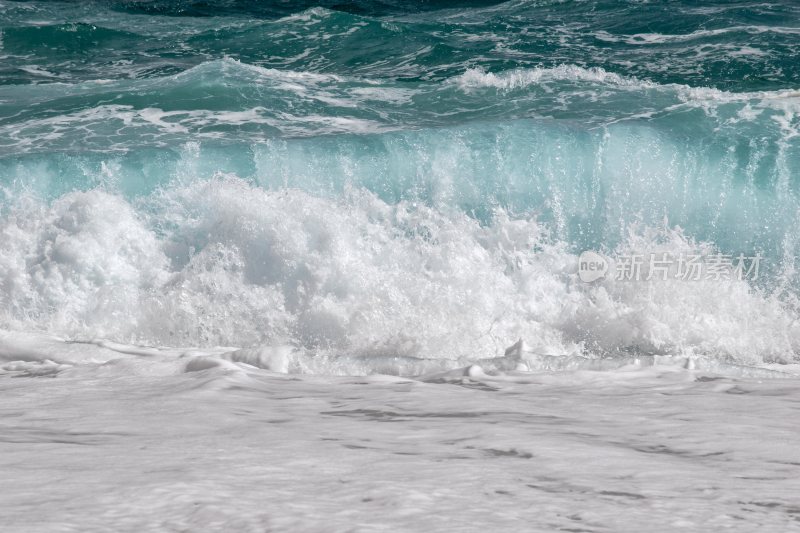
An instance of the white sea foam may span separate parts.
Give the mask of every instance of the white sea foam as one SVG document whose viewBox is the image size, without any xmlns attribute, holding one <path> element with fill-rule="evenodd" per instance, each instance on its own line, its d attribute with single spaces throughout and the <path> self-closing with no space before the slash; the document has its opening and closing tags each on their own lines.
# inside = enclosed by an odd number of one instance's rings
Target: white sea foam
<svg viewBox="0 0 800 533">
<path fill-rule="evenodd" d="M 622 42 L 632 45 L 647 45 L 685 42 L 732 33 L 744 33 L 751 34 L 774 33 L 790 35 L 800 35 L 800 28 L 794 27 L 766 26 L 750 25 L 748 26 L 737 26 L 707 30 L 699 30 L 685 34 L 642 33 L 623 35 L 615 35 L 603 30 L 599 31 L 594 34 L 597 39 L 608 42 Z"/>
<path fill-rule="evenodd" d="M 455 79 L 456 84 L 464 90 L 483 87 L 492 87 L 507 90 L 517 89 L 546 82 L 561 81 L 587 82 L 642 89 L 656 88 L 657 84 L 609 72 L 599 67 L 591 68 L 585 68 L 574 65 L 561 65 L 551 68 L 538 68 L 516 69 L 496 74 L 486 72 L 478 68 L 469 69 L 463 74 Z"/>
<path fill-rule="evenodd" d="M 719 107 L 728 104 L 751 105 L 757 108 L 778 111 L 791 122 L 794 116 L 800 109 L 800 91 L 793 89 L 769 91 L 734 92 L 708 87 L 697 87 L 681 84 L 662 84 L 609 72 L 601 68 L 585 68 L 572 65 L 561 65 L 551 68 L 516 69 L 499 73 L 491 73 L 478 69 L 470 69 L 454 79 L 454 83 L 463 91 L 470 92 L 484 88 L 495 88 L 504 91 L 515 91 L 529 88 L 542 87 L 546 92 L 561 91 L 554 83 L 558 82 L 594 84 L 598 87 L 626 91 L 647 91 L 652 102 L 660 102 L 657 106 L 668 113 L 686 106 L 702 108 L 711 116 L 716 116 Z M 575 95 L 577 101 L 584 101 L 586 97 L 597 98 L 598 94 L 592 95 L 590 90 L 583 89 Z M 759 53 L 758 50 L 736 47 L 734 52 L 744 54 Z M 564 93 L 569 96 L 574 88 Z M 648 112 L 637 116 L 649 116 Z M 754 118 L 759 115 L 747 115 Z"/>
<path fill-rule="evenodd" d="M 0 371 L 0 392 L 3 398 L 3 483 L 13 488 L 0 501 L 0 521 L 8 532 L 195 531 L 329 531 L 400 530 L 518 531 L 522 522 L 529 531 L 592 529 L 640 532 L 643 523 L 661 531 L 792 531 L 796 506 L 798 449 L 795 417 L 799 380 L 732 379 L 673 367 L 629 367 L 612 372 L 521 373 L 491 376 L 477 368 L 421 381 L 389 377 L 282 376 L 220 359 L 185 358 L 183 372 L 148 357 L 118 357 L 72 368 L 55 362 L 6 364 Z"/>
<path fill-rule="evenodd" d="M 297 190 L 265 191 L 232 177 L 169 187 L 137 202 L 137 208 L 119 196 L 99 190 L 69 193 L 50 205 L 30 199 L 19 201 L 0 218 L 0 297 L 3 327 L 19 331 L 39 331 L 71 338 L 104 338 L 162 346 L 293 346 L 297 354 L 281 364 L 294 371 L 368 373 L 379 368 L 396 373 L 418 373 L 501 355 L 520 337 L 527 341 L 526 359 L 555 356 L 590 357 L 627 353 L 704 356 L 741 365 L 795 360 L 800 344 L 796 315 L 778 300 L 753 290 L 746 282 L 601 282 L 585 285 L 576 278 L 576 257 L 565 244 L 549 240 L 546 229 L 532 219 L 513 219 L 499 211 L 486 227 L 463 214 L 404 203 L 389 205 L 358 189 L 338 199 L 319 198 Z M 685 251 L 699 248 L 675 229 L 631 235 L 621 251 Z"/>
<path fill-rule="evenodd" d="M 507 90 L 515 90 L 555 81 L 584 82 L 635 90 L 649 90 L 674 93 L 690 98 L 701 98 L 714 99 L 720 102 L 739 102 L 757 99 L 770 100 L 790 100 L 800 97 L 800 91 L 793 89 L 770 91 L 733 92 L 707 87 L 697 87 L 681 84 L 661 84 L 631 76 L 624 76 L 598 67 L 587 68 L 567 64 L 549 68 L 532 68 L 514 69 L 497 73 L 487 72 L 479 68 L 469 69 L 454 79 L 455 84 L 463 90 L 467 90 L 489 87 Z"/>
<path fill-rule="evenodd" d="M 447 125 L 462 119 L 471 120 L 480 111 L 488 120 L 499 118 L 511 122 L 522 118 L 541 117 L 580 119 L 590 126 L 601 126 L 621 121 L 679 113 L 688 108 L 702 108 L 713 123 L 696 122 L 700 126 L 721 127 L 738 113 L 738 109 L 719 110 L 728 104 L 770 110 L 770 115 L 780 115 L 788 120 L 789 128 L 765 117 L 754 114 L 739 114 L 737 120 L 757 119 L 773 134 L 784 135 L 795 127 L 792 121 L 800 106 L 798 90 L 732 92 L 706 87 L 657 83 L 600 69 L 566 65 L 550 68 L 519 69 L 493 73 L 473 68 L 444 82 L 415 84 L 411 89 L 367 79 L 303 72 L 281 71 L 224 59 L 204 63 L 169 78 L 74 85 L 52 83 L 22 90 L 15 86 L 0 89 L 2 101 L 31 103 L 17 111 L 16 119 L 0 126 L 0 148 L 5 152 L 59 150 L 127 150 L 144 145 L 166 146 L 203 139 L 223 139 L 259 142 L 278 136 L 314 136 L 345 133 L 377 133 Z M 193 89 L 207 85 L 226 92 L 235 87 L 235 96 L 219 98 L 209 106 L 186 105 L 182 97 L 173 100 L 173 90 L 179 96 L 183 89 Z M 42 113 L 39 102 L 66 96 L 87 97 L 86 106 Z M 142 105 L 125 101 L 129 92 L 161 92 L 163 104 Z M 738 47 L 733 53 L 759 53 Z M 416 111 L 410 116 L 406 108 L 412 101 Z M 442 106 L 458 110 L 451 113 L 441 113 Z"/>
<path fill-rule="evenodd" d="M 18 67 L 22 70 L 30 74 L 47 78 L 58 78 L 58 75 L 44 69 L 36 65 L 27 65 Z M 2 40 L 0 39 L 0 45 L 2 45 Z M 3 36 L 0 34 L 0 38 Z"/>
</svg>

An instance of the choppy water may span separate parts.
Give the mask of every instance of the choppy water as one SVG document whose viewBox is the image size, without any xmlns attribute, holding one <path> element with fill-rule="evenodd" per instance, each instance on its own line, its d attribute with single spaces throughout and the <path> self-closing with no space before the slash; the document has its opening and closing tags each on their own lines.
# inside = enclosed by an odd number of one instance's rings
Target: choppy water
<svg viewBox="0 0 800 533">
<path fill-rule="evenodd" d="M 0 225 L 2 322 L 11 329 L 168 346 L 256 346 L 284 343 L 325 356 L 393 356 L 452 360 L 494 357 L 522 336 L 540 354 L 594 356 L 618 353 L 703 354 L 735 362 L 792 361 L 797 350 L 795 253 L 797 218 L 799 8 L 792 3 L 587 2 L 355 3 L 305 6 L 255 2 L 3 2 L 0 6 Z M 588 248 L 604 251 L 703 250 L 764 255 L 761 283 L 600 283 L 584 287 L 575 276 L 577 253 Z"/>
<path fill-rule="evenodd" d="M 11 330 L 163 346 L 293 346 L 311 358 L 361 357 L 367 373 L 392 356 L 461 363 L 499 355 L 521 337 L 537 355 L 597 356 L 689 354 L 742 365 L 795 360 L 800 339 L 796 312 L 800 80 L 800 11 L 794 2 L 610 2 L 580 1 L 291 3 L 275 2 L 3 2 L 0 11 L 0 319 Z M 580 283 L 576 276 L 578 254 L 589 248 L 609 254 L 663 252 L 763 255 L 760 279 L 747 282 Z M 415 361 L 397 372 L 421 370 Z"/>
<path fill-rule="evenodd" d="M 0 0 L 0 521 L 1 531 L 453 531 L 790 531 L 797 528 L 800 277 L 797 260 L 800 213 L 800 5 L 792 1 L 351 1 L 137 0 L 69 2 Z M 681 264 L 647 265 L 638 281 L 617 275 L 626 258 L 651 256 L 681 258 L 760 257 L 759 275 L 681 279 Z M 586 283 L 579 256 L 590 249 L 616 261 L 604 278 Z"/>
</svg>

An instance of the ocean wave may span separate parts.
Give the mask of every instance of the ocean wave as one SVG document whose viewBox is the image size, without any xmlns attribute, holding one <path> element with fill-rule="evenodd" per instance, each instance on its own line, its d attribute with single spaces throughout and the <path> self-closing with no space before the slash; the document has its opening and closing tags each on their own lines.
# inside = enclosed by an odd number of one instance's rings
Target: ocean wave
<svg viewBox="0 0 800 533">
<path fill-rule="evenodd" d="M 742 33 L 753 35 L 768 33 L 774 33 L 782 35 L 800 35 L 800 28 L 796 27 L 768 26 L 748 25 L 746 26 L 736 26 L 706 30 L 698 30 L 684 34 L 639 33 L 628 35 L 615 35 L 605 31 L 598 31 L 594 36 L 603 41 L 616 43 L 621 42 L 632 45 L 648 45 L 674 43 L 681 43 L 720 36 L 729 34 Z"/>
<path fill-rule="evenodd" d="M 35 151 L 0 159 L 0 200 L 7 204 L 18 195 L 31 193 L 50 201 L 72 190 L 88 190 L 101 184 L 135 198 L 178 180 L 208 179 L 216 175 L 237 175 L 270 190 L 295 187 L 316 195 L 339 195 L 349 186 L 368 189 L 390 204 L 404 200 L 460 210 L 484 221 L 496 206 L 518 214 L 538 212 L 560 239 L 584 246 L 615 245 L 635 220 L 657 225 L 665 216 L 686 228 L 690 234 L 732 251 L 767 250 L 776 269 L 784 261 L 777 252 L 793 242 L 798 198 L 794 176 L 798 162 L 791 110 L 778 111 L 745 104 L 704 108 L 705 102 L 697 99 L 690 104 L 678 101 L 675 114 L 648 120 L 617 122 L 601 128 L 587 128 L 569 121 L 527 120 L 467 123 L 460 126 L 364 133 L 344 116 L 329 124 L 310 124 L 310 120 L 329 120 L 325 115 L 298 117 L 292 127 L 339 128 L 348 134 L 289 138 L 276 136 L 255 142 L 236 141 L 228 130 L 239 133 L 246 127 L 262 133 L 270 114 L 261 108 L 236 113 L 199 111 L 192 114 L 155 109 L 103 108 L 84 115 L 80 124 L 73 117 L 41 133 L 51 137 L 38 139 L 31 130 L 18 141 L 54 146 L 71 141 L 79 151 L 44 154 Z M 100 150 L 89 153 L 96 134 Z M 54 131 L 71 137 L 63 140 L 53 136 Z M 667 127 L 677 124 L 681 129 L 679 135 Z M 81 125 L 82 136 L 74 134 L 75 125 Z M 367 123 L 363 129 L 386 127 Z M 178 144 L 181 139 L 207 137 Z M 93 131 L 95 123 L 108 129 Z"/>
<path fill-rule="evenodd" d="M 645 92 L 649 91 L 670 92 L 697 98 L 713 99 L 722 102 L 737 102 L 755 100 L 790 100 L 800 96 L 800 89 L 783 89 L 772 91 L 748 91 L 742 92 L 730 91 L 709 87 L 699 87 L 673 83 L 663 84 L 631 76 L 623 75 L 597 67 L 586 68 L 575 65 L 560 65 L 553 67 L 543 68 L 515 69 L 496 73 L 477 68 L 469 69 L 451 81 L 463 90 L 482 88 L 495 88 L 509 91 L 533 87 L 550 82 L 569 82 L 593 84 Z"/>
<path fill-rule="evenodd" d="M 712 129 L 730 131 L 734 124 L 753 123 L 771 138 L 794 138 L 798 129 L 798 90 L 789 89 L 740 93 L 705 87 L 657 83 L 600 69 L 566 65 L 549 68 L 520 69 L 495 73 L 473 68 L 443 82 L 401 83 L 369 78 L 266 68 L 228 58 L 210 61 L 174 75 L 138 80 L 94 80 L 75 84 L 53 83 L 35 86 L 0 86 L 0 155 L 47 150 L 124 150 L 136 146 L 174 146 L 195 140 L 224 139 L 229 142 L 259 143 L 276 137 L 306 137 L 346 133 L 359 134 L 446 127 L 477 122 L 512 122 L 518 120 L 562 121 L 581 124 L 590 129 L 626 121 L 646 121 L 654 128 L 683 115 L 688 109 L 699 108 L 703 113 L 690 118 L 690 124 L 698 133 Z"/>
<path fill-rule="evenodd" d="M 660 86 L 655 83 L 610 72 L 598 67 L 586 68 L 574 65 L 560 65 L 550 68 L 517 69 L 499 73 L 486 72 L 481 69 L 470 69 L 453 80 L 463 89 L 469 89 L 479 87 L 490 87 L 508 90 L 518 89 L 540 84 L 544 82 L 555 81 L 588 82 L 637 89 L 652 89 Z"/>
<path fill-rule="evenodd" d="M 5 34 L 6 68 L 15 75 L 2 77 L 0 83 L 15 84 L 110 78 L 150 78 L 182 71 L 207 61 L 229 56 L 246 63 L 284 70 L 320 72 L 397 81 L 442 81 L 475 66 L 491 71 L 542 68 L 571 64 L 631 74 L 660 83 L 680 82 L 741 91 L 750 89 L 778 89 L 796 78 L 796 59 L 792 42 L 797 30 L 778 13 L 774 20 L 734 13 L 722 15 L 715 27 L 698 26 L 693 15 L 682 10 L 638 24 L 629 4 L 601 3 L 589 10 L 589 3 L 539 2 L 478 2 L 454 10 L 449 2 L 404 3 L 360 2 L 323 4 L 156 2 L 58 4 L 39 2 L 14 5 L 0 13 L 0 30 Z M 32 63 L 56 75 L 50 79 L 20 69 Z M 569 13 L 578 25 L 552 23 Z M 430 20 L 429 8 L 439 10 L 436 20 Z M 148 25 L 142 26 L 140 9 L 147 14 Z"/>
<path fill-rule="evenodd" d="M 675 356 L 748 364 L 796 360 L 797 231 L 800 104 L 788 7 L 762 6 L 754 13 L 722 10 L 713 24 L 700 27 L 680 9 L 667 18 L 663 6 L 635 19 L 628 4 L 517 1 L 431 16 L 397 4 L 362 9 L 234 3 L 217 15 L 214 2 L 140 5 L 17 3 L 0 13 L 3 61 L 0 91 L 0 220 L 2 328 L 82 339 L 99 337 L 158 346 L 229 346 L 228 362 L 271 366 L 260 350 L 287 344 L 298 355 L 280 368 L 306 372 L 447 371 L 502 354 L 521 338 L 526 360 L 556 367 L 569 361 Z M 590 248 L 609 254 L 654 250 L 763 253 L 765 277 L 750 284 L 577 282 L 575 268 L 579 251 Z M 140 8 L 151 10 L 142 29 Z"/>
<path fill-rule="evenodd" d="M 325 199 L 295 190 L 265 191 L 233 177 L 167 187 L 133 203 L 101 190 L 68 193 L 50 205 L 22 200 L 0 218 L 2 323 L 7 328 L 46 332 L 72 338 L 98 337 L 162 346 L 252 346 L 284 344 L 328 360 L 333 368 L 337 357 L 358 358 L 363 369 L 395 357 L 452 361 L 456 364 L 499 356 L 520 337 L 526 341 L 525 356 L 611 356 L 630 353 L 709 357 L 738 364 L 795 361 L 800 342 L 795 313 L 777 299 L 754 289 L 745 281 L 659 281 L 632 283 L 612 280 L 587 285 L 576 279 L 577 256 L 535 219 L 513 218 L 499 210 L 486 226 L 463 214 L 408 203 L 387 204 L 363 190 L 354 190 L 337 199 Z M 619 251 L 708 251 L 675 229 L 642 232 L 621 243 Z"/>
</svg>

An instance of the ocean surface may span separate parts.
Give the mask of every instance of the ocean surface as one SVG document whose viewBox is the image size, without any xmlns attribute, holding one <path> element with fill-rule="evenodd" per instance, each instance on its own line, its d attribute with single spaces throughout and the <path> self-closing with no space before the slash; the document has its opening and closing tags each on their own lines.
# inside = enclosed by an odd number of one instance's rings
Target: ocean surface
<svg viewBox="0 0 800 533">
<path fill-rule="evenodd" d="M 712 531 L 800 531 L 800 411 L 800 4 L 794 1 L 586 0 L 368 0 L 316 1 L 174 0 L 0 1 L 0 475 L 0 528 L 4 531 Z M 602 275 L 587 282 L 588 257 L 602 258 Z M 687 257 L 701 266 L 687 276 Z"/>
</svg>

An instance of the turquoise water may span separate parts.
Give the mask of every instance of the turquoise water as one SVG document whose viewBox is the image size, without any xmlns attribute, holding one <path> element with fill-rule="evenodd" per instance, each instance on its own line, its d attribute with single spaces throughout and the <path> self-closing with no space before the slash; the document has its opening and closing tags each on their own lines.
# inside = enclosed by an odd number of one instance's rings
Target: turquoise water
<svg viewBox="0 0 800 533">
<path fill-rule="evenodd" d="M 350 2 L 136 1 L 56 2 L 0 1 L 0 327 L 164 345 L 256 345 L 286 342 L 324 356 L 475 358 L 496 354 L 522 336 L 541 353 L 605 356 L 623 353 L 696 353 L 748 362 L 794 360 L 800 341 L 796 318 L 800 158 L 800 6 L 793 2 L 586 1 Z M 582 284 L 576 278 L 577 254 L 586 249 L 615 253 L 694 250 L 764 256 L 762 276 L 748 283 Z"/>
</svg>

